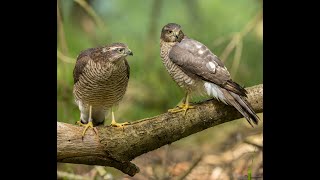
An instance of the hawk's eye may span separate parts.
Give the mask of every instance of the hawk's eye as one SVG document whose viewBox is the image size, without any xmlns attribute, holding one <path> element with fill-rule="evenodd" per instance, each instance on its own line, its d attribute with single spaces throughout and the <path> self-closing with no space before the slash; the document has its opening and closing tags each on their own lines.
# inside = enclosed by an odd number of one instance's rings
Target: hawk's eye
<svg viewBox="0 0 320 180">
<path fill-rule="evenodd" d="M 122 49 L 118 49 L 118 52 L 123 53 L 124 51 L 124 49 L 120 48 Z"/>
<path fill-rule="evenodd" d="M 172 32 L 172 30 L 168 30 L 168 33 L 171 34 Z"/>
</svg>

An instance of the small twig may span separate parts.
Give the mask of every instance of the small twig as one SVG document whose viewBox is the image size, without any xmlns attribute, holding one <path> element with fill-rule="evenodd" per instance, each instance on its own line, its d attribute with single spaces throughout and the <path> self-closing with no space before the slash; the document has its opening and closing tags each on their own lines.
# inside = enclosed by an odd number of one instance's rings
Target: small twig
<svg viewBox="0 0 320 180">
<path fill-rule="evenodd" d="M 226 60 L 229 56 L 232 51 L 236 46 L 237 45 L 237 41 L 240 40 L 240 35 L 238 38 L 234 38 L 237 37 L 239 33 L 236 33 L 236 35 L 233 35 L 231 40 L 225 49 L 220 57 L 221 61 L 223 62 L 227 61 Z"/>
<path fill-rule="evenodd" d="M 189 168 L 182 174 L 176 178 L 174 179 L 178 180 L 182 180 L 190 174 L 192 170 L 196 167 L 201 160 L 203 156 L 203 155 L 202 153 L 199 157 L 194 160 Z"/>
<path fill-rule="evenodd" d="M 84 0 L 73 0 L 77 3 L 92 17 L 96 24 L 99 28 L 105 29 L 104 23 L 103 22 L 100 17 L 99 17 L 90 5 Z"/>
<path fill-rule="evenodd" d="M 257 26 L 259 22 L 262 17 L 262 10 L 260 10 L 254 18 L 248 22 L 240 32 L 236 33 L 232 33 L 231 39 L 229 43 L 225 49 L 220 57 L 220 58 L 224 63 L 229 56 L 233 49 L 237 47 L 241 41 L 241 47 L 242 45 L 242 40 L 248 33 L 252 31 L 252 29 Z M 219 41 L 220 44 L 225 41 L 226 41 L 223 36 L 222 38 L 219 39 L 220 43 Z M 224 37 L 228 37 L 230 36 L 226 36 Z M 242 47 L 241 48 L 242 50 Z"/>
<path fill-rule="evenodd" d="M 75 59 L 64 55 L 63 53 L 58 50 L 57 51 L 57 55 L 58 59 L 62 60 L 62 61 L 67 63 L 74 64 L 75 63 Z"/>
<path fill-rule="evenodd" d="M 78 175 L 71 173 L 61 171 L 57 171 L 57 177 L 60 178 L 65 178 L 69 180 L 90 180 L 91 178 L 86 176 Z"/>
<path fill-rule="evenodd" d="M 161 9 L 163 2 L 162 0 L 154 0 L 151 9 L 152 9 L 151 11 L 149 24 L 149 28 L 145 44 L 145 51 L 144 49 L 145 55 L 145 59 L 149 59 L 153 57 L 154 48 L 151 47 L 153 47 L 152 44 L 154 43 L 155 39 L 156 36 L 157 38 L 157 26 L 161 12 Z M 147 61 L 147 66 L 153 66 L 154 61 Z"/>
<path fill-rule="evenodd" d="M 68 48 L 65 36 L 63 24 L 60 11 L 59 6 L 59 1 L 57 1 L 57 15 L 58 31 L 58 36 L 60 44 L 61 50 L 64 54 L 68 54 Z"/>
<path fill-rule="evenodd" d="M 234 79 L 234 77 L 235 77 L 239 66 L 242 53 L 242 49 L 243 45 L 242 40 L 238 40 L 238 41 L 235 52 L 234 59 L 234 60 L 231 67 L 231 73 Z"/>
<path fill-rule="evenodd" d="M 212 46 L 215 47 L 216 47 L 227 41 L 228 39 L 232 38 L 233 34 L 234 33 L 224 36 L 219 37 L 215 40 L 214 41 Z"/>
<path fill-rule="evenodd" d="M 252 20 L 248 22 L 241 32 L 240 32 L 242 37 L 243 37 L 249 33 L 259 22 L 262 17 L 262 10 L 260 10 L 257 14 Z"/>
</svg>

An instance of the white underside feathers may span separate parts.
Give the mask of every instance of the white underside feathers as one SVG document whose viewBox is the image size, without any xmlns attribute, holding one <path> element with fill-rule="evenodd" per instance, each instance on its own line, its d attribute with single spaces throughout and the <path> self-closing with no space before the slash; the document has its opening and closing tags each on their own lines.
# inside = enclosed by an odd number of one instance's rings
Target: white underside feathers
<svg viewBox="0 0 320 180">
<path fill-rule="evenodd" d="M 229 104 L 226 101 L 226 99 L 223 94 L 219 87 L 213 83 L 207 82 L 205 82 L 204 85 L 204 87 L 208 95 L 211 96 L 215 97 L 217 100 L 221 101 L 226 104 Z"/>
</svg>

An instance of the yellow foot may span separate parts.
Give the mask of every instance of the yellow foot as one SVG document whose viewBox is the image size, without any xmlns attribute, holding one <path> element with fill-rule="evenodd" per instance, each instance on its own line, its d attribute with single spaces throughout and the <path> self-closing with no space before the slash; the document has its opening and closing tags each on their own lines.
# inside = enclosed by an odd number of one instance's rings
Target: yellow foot
<svg viewBox="0 0 320 180">
<path fill-rule="evenodd" d="M 79 125 L 80 126 L 84 126 L 86 125 L 82 123 L 80 119 L 78 122 L 77 120 L 75 124 Z"/>
<path fill-rule="evenodd" d="M 111 124 L 111 126 L 118 127 L 122 127 L 131 123 L 127 122 L 121 123 L 116 123 L 114 120 Z"/>
<path fill-rule="evenodd" d="M 181 104 L 183 105 L 179 105 L 178 107 L 171 109 L 168 110 L 168 112 L 174 113 L 184 111 L 184 115 L 185 115 L 188 109 L 192 109 L 195 108 L 195 107 L 188 104 Z"/>
<path fill-rule="evenodd" d="M 81 126 L 84 126 L 85 128 L 82 134 L 82 141 L 84 137 L 86 132 L 88 129 L 88 128 L 92 128 L 97 135 L 97 131 L 95 127 L 93 127 L 93 123 L 91 121 L 86 124 L 84 124 L 80 121 L 78 121 L 75 123 Z"/>
</svg>

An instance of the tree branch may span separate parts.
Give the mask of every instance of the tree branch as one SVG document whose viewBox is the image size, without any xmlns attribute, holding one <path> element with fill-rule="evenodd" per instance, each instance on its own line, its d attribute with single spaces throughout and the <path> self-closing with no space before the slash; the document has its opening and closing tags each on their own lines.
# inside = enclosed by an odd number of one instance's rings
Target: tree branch
<svg viewBox="0 0 320 180">
<path fill-rule="evenodd" d="M 139 172 L 139 168 L 130 162 L 132 159 L 145 153 L 161 147 L 193 134 L 214 126 L 243 117 L 234 107 L 227 106 L 222 103 L 215 100 L 210 100 L 193 105 L 196 109 L 189 109 L 185 117 L 182 113 L 165 113 L 155 117 L 148 118 L 133 122 L 129 125 L 125 126 L 124 129 L 107 126 L 97 126 L 98 134 L 97 136 L 92 129 L 88 129 L 82 142 L 81 134 L 84 127 L 58 122 L 57 123 L 57 162 L 81 164 L 93 165 L 110 166 L 120 170 L 128 175 L 133 176 Z M 248 93 L 248 100 L 257 114 L 263 112 L 263 84 L 247 88 Z"/>
</svg>

